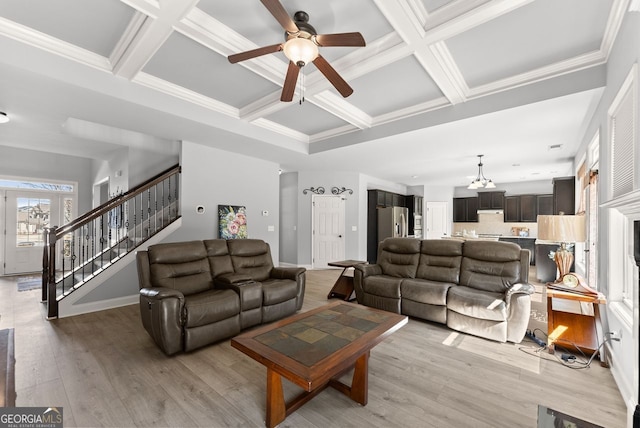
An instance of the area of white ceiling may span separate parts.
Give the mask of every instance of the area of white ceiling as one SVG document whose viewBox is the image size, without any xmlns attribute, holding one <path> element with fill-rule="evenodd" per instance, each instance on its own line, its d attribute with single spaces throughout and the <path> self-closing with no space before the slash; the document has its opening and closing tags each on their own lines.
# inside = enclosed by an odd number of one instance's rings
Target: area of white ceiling
<svg viewBox="0 0 640 428">
<path fill-rule="evenodd" d="M 321 169 L 355 171 L 402 184 L 463 185 L 476 168 L 477 154 L 485 154 L 485 170 L 496 183 L 543 179 L 571 173 L 571 161 L 583 136 L 585 120 L 598 102 L 606 77 L 602 71 L 629 0 L 358 0 L 342 1 L 280 0 L 287 12 L 306 11 L 318 33 L 362 32 L 367 44 L 366 48 L 321 48 L 321 53 L 356 91 L 344 100 L 312 65 L 304 67 L 304 103 L 298 104 L 299 91 L 291 104 L 278 101 L 288 62 L 281 52 L 236 64 L 229 64 L 226 55 L 284 41 L 284 31 L 259 0 L 218 1 L 214 0 L 91 0 L 31 0 L 27 2 L 0 1 L 0 108 L 15 119 L 3 126 L 0 144 L 98 158 L 139 133 L 155 137 L 147 140 L 159 145 L 185 139 L 281 163 L 284 170 Z M 64 132 L 64 123 L 94 123 L 96 129 L 123 129 L 122 138 L 102 144 L 87 143 L 87 136 Z M 561 150 L 546 150 L 553 144 L 562 144 Z"/>
</svg>

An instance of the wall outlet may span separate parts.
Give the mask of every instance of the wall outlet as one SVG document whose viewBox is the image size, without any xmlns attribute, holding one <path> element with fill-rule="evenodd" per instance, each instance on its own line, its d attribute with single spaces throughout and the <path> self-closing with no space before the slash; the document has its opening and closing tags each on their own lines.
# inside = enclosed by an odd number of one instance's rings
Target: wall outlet
<svg viewBox="0 0 640 428">
<path fill-rule="evenodd" d="M 619 331 L 613 331 L 609 332 L 609 336 L 611 340 L 616 341 L 620 341 L 621 339 L 621 330 L 617 330 Z"/>
<path fill-rule="evenodd" d="M 268 231 L 271 232 L 275 231 L 275 226 L 271 225 L 268 225 Z"/>
<path fill-rule="evenodd" d="M 357 231 L 357 226 L 352 226 L 351 229 L 353 232 Z"/>
</svg>

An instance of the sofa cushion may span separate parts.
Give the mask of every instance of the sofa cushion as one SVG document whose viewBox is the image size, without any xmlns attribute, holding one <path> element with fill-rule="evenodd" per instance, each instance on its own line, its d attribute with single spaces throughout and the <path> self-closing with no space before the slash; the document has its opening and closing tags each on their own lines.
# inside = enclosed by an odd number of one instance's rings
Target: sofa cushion
<svg viewBox="0 0 640 428">
<path fill-rule="evenodd" d="M 151 281 L 154 287 L 166 287 L 179 290 L 186 296 L 208 290 L 213 287 L 209 264 L 206 257 L 206 251 L 202 241 L 159 244 L 150 246 L 148 252 Z"/>
<path fill-rule="evenodd" d="M 447 309 L 469 317 L 494 321 L 506 321 L 508 316 L 506 303 L 503 299 L 505 294 L 479 290 L 474 288 L 462 286 L 456 286 L 449 289 L 447 297 Z"/>
<path fill-rule="evenodd" d="M 256 239 L 238 239 L 226 241 L 235 273 L 249 274 L 254 281 L 261 282 L 269 278 L 273 265 L 269 244 L 264 241 Z"/>
<path fill-rule="evenodd" d="M 205 325 L 217 322 L 237 315 L 240 311 L 240 303 L 238 295 L 233 290 L 211 290 L 185 297 L 184 314 L 186 328 L 191 328 Z"/>
<path fill-rule="evenodd" d="M 288 300 L 295 299 L 297 296 L 297 284 L 295 281 L 287 279 L 274 279 L 270 280 L 264 281 L 262 283 L 263 305 L 268 306 L 284 302 Z"/>
<path fill-rule="evenodd" d="M 521 274 L 521 249 L 517 244 L 497 241 L 468 241 L 463 244 L 463 256 L 459 284 L 490 292 L 503 293 L 514 284 L 520 282 Z"/>
<path fill-rule="evenodd" d="M 454 240 L 423 240 L 421 246 L 416 278 L 420 278 L 434 281 L 457 284 L 459 280 L 462 255 L 462 242 Z"/>
<path fill-rule="evenodd" d="M 381 268 L 383 275 L 400 278 L 414 278 L 416 274 L 420 248 L 420 240 L 403 238 L 386 238 L 380 245 L 377 263 Z"/>
<path fill-rule="evenodd" d="M 401 282 L 405 279 L 382 275 L 365 278 L 363 286 L 364 292 L 373 295 L 377 296 L 395 298 L 399 299 L 401 295 L 400 292 L 400 288 Z"/>
<path fill-rule="evenodd" d="M 234 272 L 232 262 L 229 253 L 226 240 L 222 239 L 203 240 L 207 254 L 213 278 L 218 276 Z"/>
<path fill-rule="evenodd" d="M 450 287 L 456 286 L 455 284 L 419 279 L 406 279 L 402 281 L 400 289 L 402 298 L 417 302 L 435 305 L 445 306 L 446 304 L 447 293 Z"/>
</svg>

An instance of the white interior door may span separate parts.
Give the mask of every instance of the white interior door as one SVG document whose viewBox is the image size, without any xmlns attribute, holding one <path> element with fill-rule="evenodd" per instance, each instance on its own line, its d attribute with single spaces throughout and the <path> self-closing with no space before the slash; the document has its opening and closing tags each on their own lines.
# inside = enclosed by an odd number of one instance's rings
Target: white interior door
<svg viewBox="0 0 640 428">
<path fill-rule="evenodd" d="M 313 245 L 312 264 L 313 268 L 328 268 L 327 263 L 331 262 L 344 260 L 345 254 L 345 198 L 342 196 L 335 196 L 313 195 L 312 202 L 312 208 L 313 226 L 312 237 Z"/>
<path fill-rule="evenodd" d="M 428 201 L 426 204 L 426 230 L 425 239 L 439 239 L 447 235 L 448 224 L 449 220 L 447 216 L 447 202 L 432 202 Z"/>
<path fill-rule="evenodd" d="M 60 195 L 55 193 L 14 190 L 7 190 L 5 206 L 5 274 L 13 274 L 35 272 L 42 271 L 43 245 L 43 236 L 44 228 L 52 225 L 56 226 L 60 225 Z"/>
</svg>

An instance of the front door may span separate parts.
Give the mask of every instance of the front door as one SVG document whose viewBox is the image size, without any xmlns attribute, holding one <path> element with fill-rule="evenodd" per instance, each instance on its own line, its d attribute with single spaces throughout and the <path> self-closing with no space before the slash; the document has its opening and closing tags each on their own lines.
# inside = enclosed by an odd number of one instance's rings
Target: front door
<svg viewBox="0 0 640 428">
<path fill-rule="evenodd" d="M 44 243 L 43 234 L 45 227 L 61 225 L 60 220 L 60 194 L 45 192 L 38 192 L 15 190 L 6 190 L 5 209 L 6 232 L 5 247 L 5 265 L 4 274 L 10 274 L 25 273 L 42 271 L 43 247 Z"/>
<path fill-rule="evenodd" d="M 312 239 L 313 243 L 312 266 L 315 268 L 328 268 L 327 263 L 331 262 L 344 260 L 345 254 L 345 198 L 342 196 L 335 196 L 313 195 L 312 202 L 312 210 L 313 224 Z"/>
</svg>

